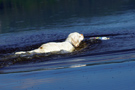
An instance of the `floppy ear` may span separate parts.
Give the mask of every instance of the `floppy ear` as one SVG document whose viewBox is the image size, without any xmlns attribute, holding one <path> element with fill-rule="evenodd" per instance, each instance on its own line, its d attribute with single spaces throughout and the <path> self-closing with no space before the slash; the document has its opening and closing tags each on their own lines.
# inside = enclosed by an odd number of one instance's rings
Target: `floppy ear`
<svg viewBox="0 0 135 90">
<path fill-rule="evenodd" d="M 79 40 L 80 39 L 74 36 L 72 36 L 71 39 L 71 43 L 76 47 L 78 47 L 80 42 Z"/>
</svg>

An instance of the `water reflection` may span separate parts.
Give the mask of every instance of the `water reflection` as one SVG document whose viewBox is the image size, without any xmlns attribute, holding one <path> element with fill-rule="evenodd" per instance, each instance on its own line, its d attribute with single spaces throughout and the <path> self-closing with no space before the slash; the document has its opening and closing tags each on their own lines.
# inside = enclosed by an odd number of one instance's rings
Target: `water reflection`
<svg viewBox="0 0 135 90">
<path fill-rule="evenodd" d="M 0 34 L 2 32 L 1 27 L 1 20 L 0 23 Z"/>
<path fill-rule="evenodd" d="M 65 20 L 67 20 L 70 18 L 76 18 L 76 17 L 80 18 L 89 17 L 91 18 L 97 16 L 104 16 L 113 14 L 122 13 L 122 11 L 125 11 L 132 7 L 133 10 L 135 8 L 134 5 L 135 2 L 132 0 L 126 0 L 122 1 L 114 0 L 109 1 L 107 0 L 101 1 L 103 0 L 84 0 L 86 1 L 80 0 L 34 0 L 30 1 L 24 0 L 26 1 L 14 0 L 1 0 L 0 3 L 0 10 L 1 10 L 0 14 L 1 26 L 2 30 L 1 33 L 15 32 L 27 30 L 38 30 L 55 27 L 56 29 L 55 25 L 60 25 L 58 24 L 62 23 L 65 25 L 66 25 L 72 22 L 66 23 Z M 74 22 L 76 21 L 71 21 Z"/>
</svg>

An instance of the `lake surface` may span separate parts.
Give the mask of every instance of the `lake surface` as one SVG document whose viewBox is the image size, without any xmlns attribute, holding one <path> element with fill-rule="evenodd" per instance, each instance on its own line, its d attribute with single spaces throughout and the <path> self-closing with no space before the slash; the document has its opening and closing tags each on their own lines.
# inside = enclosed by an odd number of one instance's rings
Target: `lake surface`
<svg viewBox="0 0 135 90">
<path fill-rule="evenodd" d="M 92 89 L 93 90 L 121 90 L 135 90 L 135 81 L 134 77 L 135 73 L 134 69 L 135 67 L 135 30 L 135 0 L 124 0 L 120 1 L 116 0 L 66 0 L 30 0 L 32 1 L 24 0 L 23 1 L 17 0 L 1 0 L 0 3 L 0 80 L 0 88 L 3 90 L 17 90 L 18 88 L 21 90 L 30 89 L 35 90 L 39 89 L 40 90 L 46 89 L 47 90 L 81 90 L 83 89 L 88 90 Z M 38 48 L 41 44 L 52 41 L 58 42 L 63 41 L 67 38 L 68 34 L 73 32 L 78 32 L 84 34 L 85 40 L 87 40 L 86 45 L 82 44 L 84 46 L 72 53 L 68 54 L 45 54 L 22 56 L 16 56 L 13 54 L 17 51 L 26 51 Z M 107 36 L 111 39 L 103 41 L 97 40 L 95 43 L 89 44 L 89 37 Z"/>
</svg>

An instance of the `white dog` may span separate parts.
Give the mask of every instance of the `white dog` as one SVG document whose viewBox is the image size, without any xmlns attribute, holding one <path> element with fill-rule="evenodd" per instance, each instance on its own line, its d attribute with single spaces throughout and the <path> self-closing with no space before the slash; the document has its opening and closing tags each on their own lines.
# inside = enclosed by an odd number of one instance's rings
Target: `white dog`
<svg viewBox="0 0 135 90">
<path fill-rule="evenodd" d="M 78 47 L 80 43 L 84 38 L 83 34 L 80 34 L 76 32 L 70 34 L 69 35 L 65 41 L 63 42 L 52 42 L 41 45 L 39 48 L 34 50 L 28 51 L 25 52 L 25 51 L 16 52 L 15 54 L 19 54 L 30 53 L 47 53 L 52 52 L 65 51 L 62 53 L 66 53 L 74 51 L 75 47 Z"/>
</svg>

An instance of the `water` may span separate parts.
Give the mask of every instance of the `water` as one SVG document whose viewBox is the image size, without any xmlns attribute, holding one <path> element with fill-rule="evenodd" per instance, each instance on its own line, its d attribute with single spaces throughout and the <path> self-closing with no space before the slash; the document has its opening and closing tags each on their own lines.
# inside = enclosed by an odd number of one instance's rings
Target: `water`
<svg viewBox="0 0 135 90">
<path fill-rule="evenodd" d="M 81 90 L 81 87 L 86 87 L 86 90 L 89 90 L 90 86 L 88 85 L 85 86 L 84 83 L 87 84 L 85 78 L 80 76 L 82 75 L 86 76 L 90 79 L 87 80 L 95 80 L 93 84 L 91 82 L 91 89 L 98 90 L 95 85 L 98 85 L 102 88 L 106 87 L 106 89 L 113 83 L 123 82 L 121 86 L 115 85 L 117 89 L 127 90 L 127 87 L 131 87 L 130 90 L 135 90 L 132 84 L 135 80 L 133 78 L 134 73 L 133 71 L 135 54 L 135 41 L 134 43 L 135 35 L 135 1 L 131 0 L 125 0 L 121 1 L 115 0 L 84 0 L 86 1 L 80 0 L 35 0 L 31 1 L 25 0 L 22 1 L 18 0 L 10 1 L 12 0 L 1 0 L 0 3 L 0 64 L 1 68 L 0 69 L 1 76 L 2 82 L 0 86 L 5 90 L 11 87 L 14 89 L 24 82 L 28 81 L 30 85 L 23 84 L 22 89 L 29 89 L 32 87 L 39 86 L 34 89 L 46 89 L 51 90 L 52 88 L 48 86 L 44 87 L 43 83 L 53 86 L 58 90 L 63 88 L 68 90 L 74 89 Z M 25 51 L 34 49 L 38 47 L 42 44 L 47 42 L 54 41 L 56 42 L 65 40 L 69 33 L 74 32 L 83 33 L 87 44 L 82 43 L 82 47 L 78 49 L 74 52 L 69 54 L 41 54 L 33 56 L 19 57 L 13 56 L 14 52 L 19 51 Z M 91 37 L 99 37 L 102 36 L 108 37 L 111 39 L 104 41 L 96 41 L 95 43 L 89 44 L 90 43 L 88 39 Z M 95 81 L 99 82 L 100 79 L 106 79 L 104 84 L 100 85 Z M 71 89 L 67 84 L 71 83 L 74 85 L 80 86 L 80 89 L 75 86 Z M 17 79 L 21 80 L 21 82 L 17 83 L 13 80 L 10 79 L 14 78 L 15 80 L 15 75 Z M 63 86 L 57 85 L 55 83 L 60 80 L 63 84 Z M 108 79 L 103 78 L 104 74 L 100 72 L 105 72 Z M 118 77 L 113 81 L 109 77 L 113 78 L 111 75 Z M 13 81 L 17 85 L 12 84 L 9 80 Z M 105 84 L 110 81 L 108 87 Z M 120 77 L 123 73 L 125 76 Z M 51 82 L 50 85 L 46 82 Z M 73 77 L 65 77 L 67 76 L 73 76 Z M 78 80 L 81 78 L 82 82 Z M 115 88 L 111 86 L 112 90 Z M 7 78 L 7 80 L 3 79 L 2 78 Z M 23 77 L 26 81 L 22 80 Z M 120 67 L 126 67 L 124 68 L 118 68 Z M 5 83 L 9 81 L 9 84 Z M 32 82 L 36 82 L 33 85 Z M 125 82 L 126 79 L 128 83 Z M 52 83 L 51 81 L 56 81 Z M 37 77 L 32 76 L 36 75 Z M 97 76 L 99 79 L 96 79 Z M 3 86 L 7 85 L 8 87 Z M 75 77 L 77 75 L 79 77 Z M 109 71 L 112 70 L 112 72 Z M 88 76 L 91 75 L 91 77 Z M 33 81 L 31 79 L 32 77 Z"/>
</svg>

